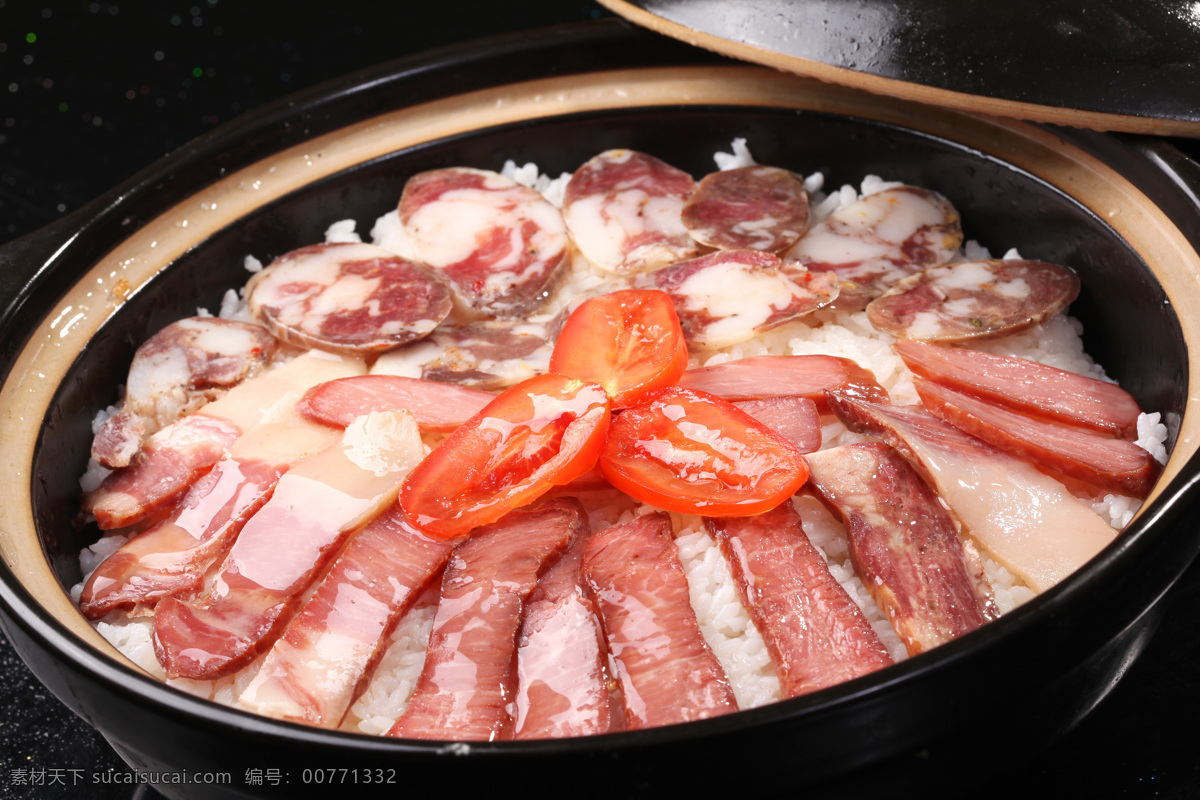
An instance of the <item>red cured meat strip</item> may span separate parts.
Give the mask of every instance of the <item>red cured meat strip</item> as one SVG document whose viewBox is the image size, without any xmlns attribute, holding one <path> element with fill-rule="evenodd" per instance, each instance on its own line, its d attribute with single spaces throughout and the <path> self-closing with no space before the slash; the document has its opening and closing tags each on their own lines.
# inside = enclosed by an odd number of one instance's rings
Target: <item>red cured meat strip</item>
<svg viewBox="0 0 1200 800">
<path fill-rule="evenodd" d="M 205 571 L 225 554 L 246 521 L 268 498 L 284 468 L 264 463 L 226 458 L 218 462 L 214 468 L 192 485 L 169 517 L 133 538 L 101 563 L 86 582 L 80 600 L 80 608 L 90 619 L 98 619 L 115 608 L 153 605 L 167 595 L 189 595 L 199 591 Z"/>
<path fill-rule="evenodd" d="M 723 249 L 751 249 L 769 252 L 779 252 L 793 245 L 807 230 L 810 216 L 809 198 L 802 179 L 789 171 L 774 167 L 755 165 L 708 174 L 699 182 L 694 193 L 682 210 L 682 220 L 694 239 L 706 246 Z"/>
<path fill-rule="evenodd" d="M 568 239 L 561 212 L 535 191 L 495 172 L 466 168 L 449 168 L 417 174 L 407 181 L 398 206 L 399 215 L 409 241 L 422 261 L 434 267 L 450 281 L 461 301 L 471 309 L 501 317 L 518 317 L 542 305 L 559 276 L 566 261 Z"/>
<path fill-rule="evenodd" d="M 330 381 L 311 388 L 296 405 L 298 413 L 309 420 L 335 427 L 345 427 L 357 417 L 372 411 L 406 410 L 413 414 L 422 431 L 447 432 L 459 426 L 495 398 L 493 394 L 440 382 L 387 375 L 364 375 Z"/>
<path fill-rule="evenodd" d="M 802 453 L 810 453 L 820 449 L 822 438 L 820 414 L 814 401 L 806 397 L 792 396 L 784 396 L 751 400 L 735 401 L 734 405 L 768 427 L 780 434 L 794 445 Z"/>
<path fill-rule="evenodd" d="M 1129 439 L 1134 439 L 1141 408 L 1133 397 L 1115 384 L 1082 376 L 1026 359 L 995 355 L 965 348 L 944 347 L 913 341 L 898 341 L 893 347 L 913 372 L 934 382 L 955 390 L 980 397 L 995 405 L 1003 405 L 1030 416 L 1052 419 Z"/>
<path fill-rule="evenodd" d="M 802 355 L 798 356 L 758 356 L 686 371 L 678 384 L 682 387 L 707 392 L 729 400 L 753 400 L 782 396 L 804 396 L 814 401 L 821 413 L 827 413 L 829 409 L 824 392 L 834 389 L 866 399 L 888 402 L 888 395 L 871 373 L 849 359 L 823 355 Z"/>
<path fill-rule="evenodd" d="M 151 436 L 131 464 L 108 475 L 98 488 L 86 495 L 83 502 L 84 511 L 93 514 L 100 528 L 106 530 L 131 525 L 169 507 L 201 476 L 210 470 L 223 456 L 240 435 L 240 430 L 229 421 L 201 414 L 186 417 Z"/>
<path fill-rule="evenodd" d="M 627 729 L 639 729 L 706 718 L 737 711 L 737 705 L 726 675 L 704 639 L 689 600 L 688 584 L 673 543 L 670 518 L 658 512 L 596 533 L 586 548 L 583 566 L 584 576 L 601 618 L 622 693 Z"/>
<path fill-rule="evenodd" d="M 924 380 L 918 377 L 914 383 L 923 403 L 932 413 L 968 433 L 1000 449 L 1034 463 L 1048 472 L 1077 479 L 1101 489 L 1146 498 L 1162 468 L 1148 451 L 1131 442 L 1093 433 L 1077 427 L 1036 419 Z"/>
<path fill-rule="evenodd" d="M 637 285 L 667 292 L 673 300 L 685 337 L 693 347 L 720 348 L 742 342 L 772 328 L 808 314 L 830 303 L 839 295 L 839 281 L 830 273 L 811 273 L 793 263 L 790 267 L 773 254 L 752 250 L 726 250 L 675 263 L 643 277 Z"/>
<path fill-rule="evenodd" d="M 303 347 L 353 355 L 376 354 L 428 335 L 452 309 L 451 290 L 430 268 L 373 245 L 356 243 L 327 243 L 304 247 L 282 255 L 251 278 L 246 287 L 247 304 L 252 314 L 280 339 Z"/>
<path fill-rule="evenodd" d="M 931 268 L 902 280 L 867 306 L 867 318 L 878 329 L 900 338 L 951 343 L 1008 335 L 1031 327 L 1064 311 L 1079 293 L 1080 281 L 1070 269 L 1046 262 L 1010 259 L 960 262 Z"/>
<path fill-rule="evenodd" d="M 747 611 L 760 630 L 776 667 L 784 697 L 793 697 L 850 680 L 893 663 L 892 659 L 856 604 L 832 576 L 823 557 L 809 542 L 793 505 L 787 501 L 771 511 L 751 517 L 705 519 L 705 527 L 717 541 L 730 566 Z"/>
<path fill-rule="evenodd" d="M 584 511 L 577 501 L 571 501 L 577 508 L 578 530 L 568 551 L 542 576 L 527 603 L 517 651 L 517 685 L 514 739 L 556 738 L 604 733 L 623 727 L 619 704 L 610 692 L 607 665 L 607 648 L 593 604 L 582 583 L 581 567 L 583 552 L 588 539 Z"/>
<path fill-rule="evenodd" d="M 496 522 L 475 530 L 470 538 L 454 551 L 443 576 L 442 592 L 421 677 L 407 709 L 389 732 L 389 736 L 466 741 L 493 741 L 511 738 L 513 724 L 509 710 L 515 688 L 514 657 L 525 601 L 536 585 L 538 574 L 549 560 L 562 553 L 582 525 L 577 504 L 558 499 L 533 509 L 517 509 Z"/>
<path fill-rule="evenodd" d="M 587 259 L 605 271 L 625 274 L 647 271 L 695 255 L 698 249 L 681 219 L 682 208 L 694 191 L 695 183 L 690 175 L 650 155 L 626 149 L 604 151 L 579 167 L 572 176 L 564 191 L 563 214 L 572 238 Z"/>
<path fill-rule="evenodd" d="M 829 449 L 808 455 L 811 487 L 845 522 L 854 568 L 912 656 L 970 632 L 998 615 L 991 596 L 981 596 L 965 558 L 957 528 L 938 499 L 912 467 L 889 446 L 872 442 Z"/>
<path fill-rule="evenodd" d="M 381 655 L 394 625 L 412 606 L 446 562 L 453 543 L 428 537 L 406 522 L 400 506 L 394 506 L 354 536 L 313 595 L 305 603 L 266 656 L 258 673 L 239 699 L 243 705 L 277 718 L 294 719 L 333 729 L 341 722 L 361 683 Z"/>
</svg>

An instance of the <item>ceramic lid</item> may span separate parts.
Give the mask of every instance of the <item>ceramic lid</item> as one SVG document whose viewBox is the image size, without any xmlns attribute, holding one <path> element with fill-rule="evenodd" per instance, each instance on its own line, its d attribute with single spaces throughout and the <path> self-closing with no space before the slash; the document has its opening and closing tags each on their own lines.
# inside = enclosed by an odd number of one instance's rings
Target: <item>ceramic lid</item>
<svg viewBox="0 0 1200 800">
<path fill-rule="evenodd" d="M 737 58 L 836 83 L 921 102 L 1003 116 L 1104 130 L 1200 137 L 1200 0 L 1041 0 L 1035 3 L 1006 3 L 989 0 L 599 0 L 603 5 L 634 23 L 678 39 Z"/>
</svg>

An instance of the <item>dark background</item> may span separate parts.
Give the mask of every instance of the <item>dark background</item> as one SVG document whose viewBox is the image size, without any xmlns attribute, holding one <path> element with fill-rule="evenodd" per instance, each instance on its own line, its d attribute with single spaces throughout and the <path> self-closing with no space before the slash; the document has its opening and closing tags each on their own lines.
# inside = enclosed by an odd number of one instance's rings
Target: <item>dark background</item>
<svg viewBox="0 0 1200 800">
<path fill-rule="evenodd" d="M 315 84 L 420 51 L 470 39 L 560 23 L 581 23 L 610 14 L 589 0 L 539 0 L 427 3 L 348 0 L 305 5 L 274 0 L 195 0 L 191 2 L 115 2 L 0 0 L 0 244 L 29 233 L 108 191 L 160 157 L 249 110 Z M 1006 789 L 1032 797 L 1067 795 L 1143 798 L 1200 798 L 1200 757 L 1194 732 L 1200 705 L 1200 642 L 1190 616 L 1200 601 L 1200 568 L 1194 566 L 1169 598 L 1170 610 L 1155 640 L 1105 702 L 1074 731 L 1032 762 L 989 764 L 987 734 L 987 687 L 980 687 L 979 769 L 1000 778 Z M 99 735 L 45 692 L 0 636 L 0 798 L 124 798 L 157 796 L 151 791 L 75 779 L 75 775 L 109 772 L 118 777 L 129 772 Z M 988 793 L 990 779 L 975 786 L 933 791 L 938 796 L 978 796 Z M 41 771 L 44 786 L 19 782 L 31 770 Z M 1200 156 L 1196 142 L 1177 142 L 1194 157 Z"/>
</svg>

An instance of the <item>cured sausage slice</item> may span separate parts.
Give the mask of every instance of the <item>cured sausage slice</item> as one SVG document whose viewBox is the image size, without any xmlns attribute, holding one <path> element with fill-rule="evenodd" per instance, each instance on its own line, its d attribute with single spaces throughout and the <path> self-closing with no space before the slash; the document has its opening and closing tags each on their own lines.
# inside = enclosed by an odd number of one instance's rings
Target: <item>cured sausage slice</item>
<svg viewBox="0 0 1200 800">
<path fill-rule="evenodd" d="M 576 170 L 565 189 L 563 215 L 572 238 L 583 255 L 600 269 L 619 274 L 643 272 L 695 255 L 698 249 L 681 218 L 683 206 L 693 194 L 695 183 L 690 175 L 648 154 L 626 149 L 604 151 Z"/>
<path fill-rule="evenodd" d="M 820 414 L 814 401 L 808 398 L 799 396 L 781 396 L 752 400 L 735 401 L 734 405 L 781 435 L 794 445 L 802 454 L 814 452 L 820 448 L 822 439 Z"/>
<path fill-rule="evenodd" d="M 839 280 L 831 272 L 810 272 L 795 264 L 787 265 L 773 254 L 750 250 L 720 251 L 674 264 L 645 276 L 638 281 L 639 285 L 664 291 L 672 297 L 685 337 L 692 346 L 702 348 L 721 348 L 747 340 L 769 329 L 807 314 L 830 303 L 839 295 Z"/>
<path fill-rule="evenodd" d="M 356 418 L 372 411 L 406 410 L 413 414 L 422 432 L 447 432 L 459 426 L 495 398 L 493 394 L 441 382 L 389 375 L 373 374 L 329 381 L 314 387 L 303 395 L 296 410 L 307 419 L 334 427 L 346 427 Z"/>
<path fill-rule="evenodd" d="M 311 348 L 352 355 L 365 355 L 378 353 L 426 336 L 449 314 L 452 304 L 450 288 L 430 268 L 367 243 L 327 243 L 305 247 L 283 255 L 250 279 L 245 290 L 250 312 L 281 340 L 306 348 Z"/>
<path fill-rule="evenodd" d="M 951 259 L 963 240 L 959 215 L 949 202 L 935 192 L 912 186 L 904 186 L 874 193 L 839 209 L 820 221 L 786 253 L 785 257 L 797 260 L 813 271 L 833 271 L 843 283 L 837 307 L 844 309 L 858 308 L 881 294 L 902 278 Z"/>
<path fill-rule="evenodd" d="M 867 317 L 877 329 L 901 338 L 950 343 L 1001 336 L 1027 329 L 1063 311 L 1079 295 L 1080 279 L 1065 267 L 1046 262 L 1016 259 L 1000 260 L 994 259 L 954 263 L 931 268 L 903 279 L 867 306 Z"/>
<path fill-rule="evenodd" d="M 461 306 L 496 317 L 519 317 L 543 304 L 566 263 L 568 238 L 561 212 L 537 192 L 495 172 L 468 168 L 450 168 L 421 173 L 408 179 L 399 202 L 399 216 L 408 240 L 420 260 L 438 270 L 454 289 Z"/>
<path fill-rule="evenodd" d="M 100 464 L 111 469 L 128 465 L 146 437 L 211 402 L 230 388 L 260 372 L 274 358 L 279 342 L 260 325 L 212 317 L 194 317 L 177 321 L 163 328 L 138 348 L 131 363 L 121 411 L 106 421 L 97 431 L 92 448 L 92 457 Z"/>
<path fill-rule="evenodd" d="M 887 403 L 889 399 L 887 392 L 876 380 L 873 374 L 850 359 L 825 355 L 797 355 L 793 356 L 759 356 L 727 362 L 686 371 L 679 382 L 680 387 L 707 392 L 731 401 L 754 400 L 784 396 L 803 396 L 813 401 L 821 413 L 828 413 L 826 390 L 837 390 L 850 396 Z"/>
<path fill-rule="evenodd" d="M 505 388 L 547 371 L 552 350 L 544 326 L 515 320 L 495 320 L 439 327 L 428 339 L 382 355 L 372 368 L 372 374 L 399 375 L 458 384 L 478 390 L 495 390 Z"/>
<path fill-rule="evenodd" d="M 809 198 L 802 179 L 790 171 L 770 166 L 756 165 L 711 173 L 703 178 L 682 211 L 682 220 L 694 240 L 706 246 L 721 249 L 748 249 L 778 253 L 793 245 L 807 231 L 810 215 Z"/>
</svg>

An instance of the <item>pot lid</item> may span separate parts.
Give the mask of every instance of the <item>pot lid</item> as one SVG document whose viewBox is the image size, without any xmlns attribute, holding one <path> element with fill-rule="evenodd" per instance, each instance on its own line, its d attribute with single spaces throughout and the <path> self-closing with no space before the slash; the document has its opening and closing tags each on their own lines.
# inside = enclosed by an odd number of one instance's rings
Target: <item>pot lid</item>
<svg viewBox="0 0 1200 800">
<path fill-rule="evenodd" d="M 974 0 L 599 0 L 603 5 L 635 24 L 722 54 L 843 85 L 957 109 L 1102 130 L 1200 137 L 1200 0 L 1041 0 L 1036 4 Z"/>
</svg>

